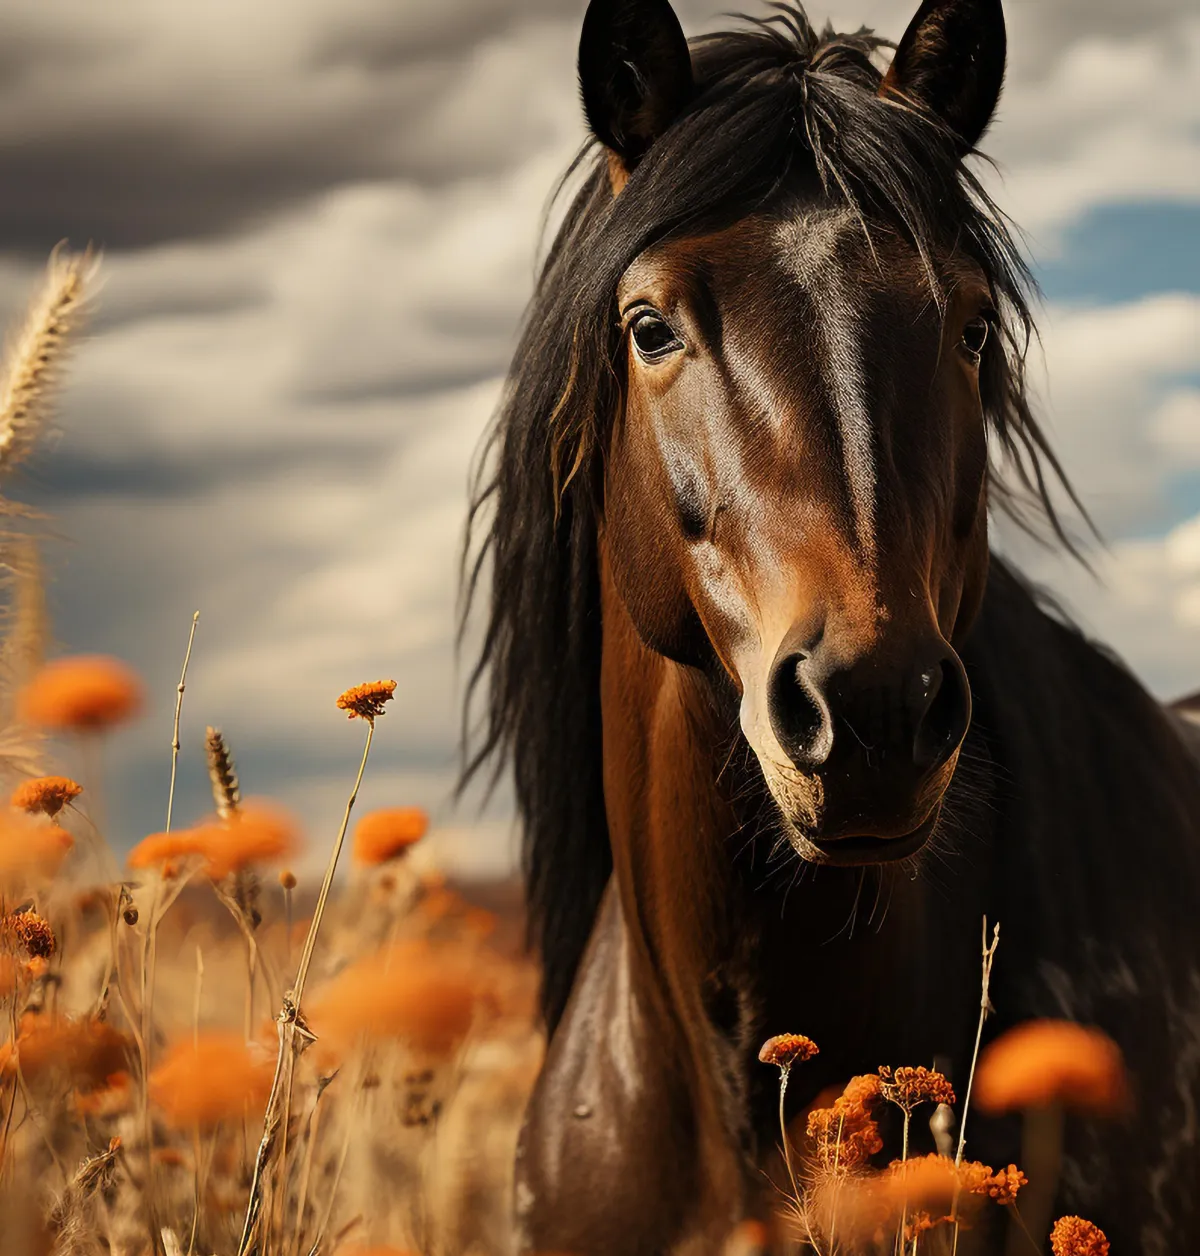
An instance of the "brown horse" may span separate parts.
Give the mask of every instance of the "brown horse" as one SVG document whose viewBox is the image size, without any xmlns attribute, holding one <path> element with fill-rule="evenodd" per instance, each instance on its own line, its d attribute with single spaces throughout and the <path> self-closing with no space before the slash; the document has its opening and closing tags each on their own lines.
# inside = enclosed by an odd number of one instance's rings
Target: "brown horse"
<svg viewBox="0 0 1200 1256">
<path fill-rule="evenodd" d="M 734 1222 L 765 1207 L 762 1167 L 776 1144 L 774 1073 L 754 1061 L 762 1038 L 785 1029 L 814 1036 L 822 1053 L 793 1078 L 794 1112 L 827 1086 L 882 1064 L 944 1061 L 965 1082 L 977 1012 L 980 917 L 1003 921 L 988 1033 L 1040 1014 L 1098 1023 L 1122 1044 L 1139 1102 L 1133 1125 L 1068 1124 L 1056 1207 L 1092 1217 L 1124 1253 L 1200 1252 L 1200 768 L 1176 719 L 988 552 L 988 509 L 1004 510 L 1066 545 L 1048 485 L 1063 479 L 1023 395 L 1028 277 L 1002 221 L 966 163 L 991 118 L 1004 76 L 1005 36 L 999 0 L 926 0 L 881 74 L 882 38 L 815 32 L 798 8 L 688 45 L 666 0 L 592 0 L 578 59 L 585 112 L 600 151 L 575 163 L 580 182 L 544 267 L 474 497 L 468 597 L 490 580 L 490 615 L 472 690 L 486 698 L 486 722 L 470 768 L 511 766 L 521 811 L 532 933 L 543 963 L 548 1053 L 522 1136 L 516 1204 L 529 1248 L 590 1253 L 714 1252 Z M 1000 1164 L 1019 1157 L 1017 1123 L 975 1122 L 971 1153 Z"/>
</svg>

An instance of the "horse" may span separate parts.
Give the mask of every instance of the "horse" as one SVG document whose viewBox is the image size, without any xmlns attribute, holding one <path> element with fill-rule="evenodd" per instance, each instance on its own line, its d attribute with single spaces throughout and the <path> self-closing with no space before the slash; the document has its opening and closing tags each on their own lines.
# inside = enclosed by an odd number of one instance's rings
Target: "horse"
<svg viewBox="0 0 1200 1256">
<path fill-rule="evenodd" d="M 767 1034 L 802 1031 L 821 1046 L 786 1092 L 790 1119 L 827 1089 L 883 1063 L 932 1063 L 965 1085 L 980 1007 L 980 918 L 1002 922 L 985 1037 L 1045 1015 L 1098 1025 L 1120 1044 L 1133 1079 L 1137 1116 L 1110 1124 L 1067 1118 L 1051 1201 L 1104 1227 L 1117 1252 L 1200 1252 L 1200 925 L 1200 746 L 1195 725 L 1157 703 L 1128 671 L 990 549 L 989 516 L 1002 511 L 1050 544 L 1079 549 L 1065 504 L 1079 505 L 1025 394 L 1024 359 L 1032 332 L 1032 276 L 972 164 L 1001 92 L 1007 47 L 1000 0 L 924 0 L 897 45 L 869 32 L 821 33 L 791 4 L 689 44 L 667 0 L 592 0 L 583 23 L 577 70 L 591 139 L 559 186 L 563 208 L 473 482 L 464 568 L 464 625 L 482 601 L 486 609 L 467 697 L 467 777 L 510 770 L 520 815 L 531 942 L 540 958 L 547 1051 L 520 1136 L 514 1201 L 524 1249 L 599 1253 L 715 1253 L 732 1226 L 771 1207 L 767 1168 L 778 1144 L 776 1074 L 754 1055 Z M 971 1117 L 970 1152 L 996 1163 L 1020 1159 L 1020 1121 Z M 963 1237 L 963 1250 L 1003 1251 L 1000 1228 Z"/>
</svg>

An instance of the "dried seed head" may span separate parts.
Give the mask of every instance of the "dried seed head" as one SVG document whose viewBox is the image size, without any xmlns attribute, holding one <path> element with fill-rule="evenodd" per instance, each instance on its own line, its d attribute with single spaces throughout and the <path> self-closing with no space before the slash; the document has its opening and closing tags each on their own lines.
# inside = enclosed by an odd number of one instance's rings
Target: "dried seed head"
<svg viewBox="0 0 1200 1256">
<path fill-rule="evenodd" d="M 923 1102 L 952 1105 L 956 1102 L 953 1088 L 942 1073 L 922 1067 L 901 1067 L 893 1070 L 885 1065 L 878 1070 L 883 1097 L 908 1112 Z"/>
<path fill-rule="evenodd" d="M 71 254 L 57 247 L 51 256 L 45 281 L 28 310 L 24 323 L 10 341 L 0 379 L 0 472 L 7 473 L 30 452 L 46 422 L 71 332 L 81 320 L 88 286 L 97 268 L 93 253 Z"/>
<path fill-rule="evenodd" d="M 394 680 L 381 680 L 358 685 L 344 692 L 337 700 L 337 707 L 348 712 L 349 718 L 364 718 L 370 722 L 383 713 L 384 705 L 393 698 L 396 685 Z"/>
<path fill-rule="evenodd" d="M 31 959 L 37 958 L 46 959 L 52 956 L 56 949 L 56 939 L 52 928 L 47 920 L 31 909 L 0 917 L 0 937 L 14 946 L 24 950 Z"/>
<path fill-rule="evenodd" d="M 1056 1221 L 1051 1235 L 1052 1256 L 1109 1256 L 1110 1244 L 1104 1232 L 1091 1222 L 1077 1216 L 1064 1216 Z"/>
<path fill-rule="evenodd" d="M 241 800 L 239 780 L 231 753 L 220 730 L 209 726 L 206 730 L 206 757 L 214 801 L 218 815 L 223 819 L 227 819 L 237 811 Z"/>
<path fill-rule="evenodd" d="M 781 1034 L 769 1038 L 760 1049 L 758 1058 L 762 1063 L 774 1065 L 786 1071 L 796 1062 L 804 1063 L 820 1052 L 818 1045 L 808 1036 L 793 1034 Z"/>
<path fill-rule="evenodd" d="M 139 918 L 139 914 L 138 909 L 134 906 L 130 906 L 125 909 L 123 913 L 123 919 L 126 925 L 131 927 L 137 925 Z"/>
<path fill-rule="evenodd" d="M 282 888 L 287 891 L 295 890 L 297 883 L 297 879 L 292 871 L 288 869 L 280 870 L 279 877 L 279 882 Z"/>
<path fill-rule="evenodd" d="M 17 787 L 11 798 L 11 805 L 32 814 L 39 813 L 52 817 L 82 793 L 82 786 L 69 778 L 60 776 L 46 776 L 27 781 Z"/>
</svg>

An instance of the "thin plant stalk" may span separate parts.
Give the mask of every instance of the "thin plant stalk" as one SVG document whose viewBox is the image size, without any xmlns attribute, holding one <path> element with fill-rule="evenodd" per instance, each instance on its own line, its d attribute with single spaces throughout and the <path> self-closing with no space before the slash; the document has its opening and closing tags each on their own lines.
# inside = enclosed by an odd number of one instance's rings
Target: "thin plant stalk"
<svg viewBox="0 0 1200 1256">
<path fill-rule="evenodd" d="M 835 1185 L 831 1207 L 829 1240 L 831 1253 L 836 1250 L 836 1234 L 838 1198 L 840 1194 L 841 1180 L 838 1176 L 840 1157 L 840 1147 L 844 1131 L 845 1115 L 844 1110 L 839 1119 L 838 1132 L 835 1146 L 833 1172 Z"/>
<path fill-rule="evenodd" d="M 149 1077 L 152 1064 L 151 1058 L 154 998 L 156 981 L 158 926 L 165 908 L 160 909 L 161 879 L 154 890 L 142 945 L 139 999 L 142 1078 L 141 1111 L 143 1131 L 147 1149 L 147 1196 L 152 1199 L 155 1193 L 149 1097 Z M 199 615 L 197 610 L 193 615 L 179 681 L 173 721 L 171 766 L 165 825 L 165 831 L 171 831 L 180 744 L 180 721 L 188 668 L 193 648 Z M 194 1226 L 191 1240 L 195 1240 Z"/>
<path fill-rule="evenodd" d="M 911 1108 L 905 1105 L 902 1109 L 904 1118 L 902 1128 L 902 1163 L 906 1163 L 908 1158 L 909 1137 L 911 1116 Z M 904 1233 L 907 1222 L 907 1185 L 902 1203 L 902 1213 L 897 1240 L 898 1249 L 902 1252 L 904 1245 Z"/>
<path fill-rule="evenodd" d="M 314 1038 L 303 1019 L 301 1003 L 307 976 L 352 811 L 364 774 L 374 735 L 374 718 L 367 718 L 368 729 L 361 761 L 331 853 L 300 959 L 292 989 L 286 993 L 277 1020 L 279 1046 L 275 1071 L 265 1113 L 263 1132 L 255 1162 L 243 1232 L 237 1256 L 245 1256 L 256 1249 L 259 1224 L 264 1212 L 263 1199 L 266 1188 L 266 1172 L 281 1131 L 285 1130 L 289 1112 L 295 1061 Z M 286 1165 L 282 1165 L 279 1180 L 285 1180 Z"/>
<path fill-rule="evenodd" d="M 364 1050 L 351 1094 L 350 1106 L 336 1170 L 328 1190 L 325 1206 L 310 1252 L 310 1256 L 320 1250 L 332 1216 L 352 1137 L 359 1127 L 358 1118 L 359 1098 L 367 1093 L 364 1083 L 370 1059 L 370 1052 Z"/>
<path fill-rule="evenodd" d="M 170 833 L 172 824 L 173 805 L 176 787 L 178 757 L 181 746 L 180 739 L 180 728 L 181 712 L 186 683 L 186 678 L 200 612 L 196 610 L 193 615 L 188 641 L 177 690 L 177 698 L 174 715 L 172 745 L 171 774 L 166 814 L 165 831 Z"/>
<path fill-rule="evenodd" d="M 790 1066 L 780 1068 L 779 1107 L 779 1120 L 784 1158 L 795 1201 L 799 1205 L 801 1197 L 792 1161 L 785 1115 L 785 1100 L 790 1071 Z"/>
<path fill-rule="evenodd" d="M 984 915 L 982 926 L 982 956 L 980 1009 L 970 1071 L 959 1127 L 959 1135 L 955 1159 L 956 1170 L 961 1164 L 965 1148 L 965 1129 L 984 1025 L 991 1007 L 989 995 L 990 979 L 996 951 L 998 947 L 1000 926 L 995 924 L 990 945 L 988 939 L 987 919 Z M 954 1228 L 952 1248 L 952 1256 L 957 1256 L 960 1226 L 957 1210 L 961 1191 L 959 1178 L 957 1172 L 951 1212 Z"/>
<path fill-rule="evenodd" d="M 302 1164 L 295 1214 L 295 1226 L 290 1249 L 294 1256 L 299 1256 L 303 1239 L 305 1213 L 307 1206 L 309 1186 L 322 1114 L 321 1101 L 325 1091 L 338 1074 L 336 1072 L 330 1077 L 319 1082 L 307 1124 L 305 1153 Z"/>
</svg>

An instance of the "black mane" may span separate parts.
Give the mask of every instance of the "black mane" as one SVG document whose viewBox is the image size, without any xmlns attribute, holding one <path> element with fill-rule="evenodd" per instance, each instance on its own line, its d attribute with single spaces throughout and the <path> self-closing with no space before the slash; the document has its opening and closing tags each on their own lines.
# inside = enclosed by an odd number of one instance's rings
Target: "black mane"
<svg viewBox="0 0 1200 1256">
<path fill-rule="evenodd" d="M 601 468 L 609 423 L 618 410 L 616 284 L 640 251 L 662 239 L 716 228 L 812 188 L 856 211 L 865 228 L 880 222 L 908 237 L 927 261 L 951 246 L 974 258 L 991 281 L 1001 321 L 1001 349 L 985 359 L 981 388 L 992 444 L 991 501 L 1027 527 L 1043 527 L 1069 546 L 1049 492 L 1055 480 L 1071 492 L 1025 400 L 1024 355 L 1034 327 L 1027 300 L 1033 283 L 999 212 L 961 160 L 958 140 L 928 114 L 877 93 L 882 75 L 873 60 L 890 44 L 864 29 L 852 35 L 817 34 L 801 8 L 781 6 L 773 17 L 691 42 L 697 90 L 693 103 L 653 145 L 614 200 L 604 156 L 587 146 L 562 182 L 583 176 L 544 264 L 500 406 L 474 478 L 464 563 L 462 626 L 484 584 L 489 600 L 484 639 L 467 688 L 464 783 L 490 766 L 494 778 L 511 766 L 523 829 L 523 858 L 532 940 L 543 961 L 543 1010 L 552 1029 L 562 1013 L 611 865 L 601 774 L 600 627 L 596 532 L 601 504 Z M 482 702 L 482 720 L 474 726 L 471 713 Z"/>
</svg>

